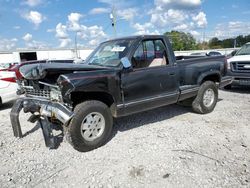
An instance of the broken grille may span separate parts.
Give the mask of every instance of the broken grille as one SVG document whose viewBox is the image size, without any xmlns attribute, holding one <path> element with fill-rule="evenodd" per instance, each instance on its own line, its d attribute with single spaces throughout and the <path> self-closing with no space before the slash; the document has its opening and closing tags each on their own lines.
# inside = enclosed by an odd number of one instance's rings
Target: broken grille
<svg viewBox="0 0 250 188">
<path fill-rule="evenodd" d="M 44 90 L 38 89 L 40 90 L 36 89 L 32 88 L 34 87 L 23 87 L 25 92 L 26 96 L 35 96 L 44 98 L 49 99 L 50 99 L 50 90 Z"/>
</svg>

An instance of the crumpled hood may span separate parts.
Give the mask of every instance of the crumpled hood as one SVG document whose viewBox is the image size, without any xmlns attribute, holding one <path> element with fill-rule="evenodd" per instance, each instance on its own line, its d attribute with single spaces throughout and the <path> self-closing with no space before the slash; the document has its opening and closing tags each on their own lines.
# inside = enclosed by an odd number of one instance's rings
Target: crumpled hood
<svg viewBox="0 0 250 188">
<path fill-rule="evenodd" d="M 50 72 L 51 72 L 58 75 L 63 74 L 71 73 L 75 71 L 89 71 L 96 70 L 111 69 L 107 67 L 102 67 L 93 65 L 83 64 L 78 64 L 58 63 L 53 63 L 51 64 L 35 64 L 25 65 L 21 66 L 19 70 L 23 78 L 31 80 L 36 80 L 45 78 L 49 71 Z"/>
</svg>

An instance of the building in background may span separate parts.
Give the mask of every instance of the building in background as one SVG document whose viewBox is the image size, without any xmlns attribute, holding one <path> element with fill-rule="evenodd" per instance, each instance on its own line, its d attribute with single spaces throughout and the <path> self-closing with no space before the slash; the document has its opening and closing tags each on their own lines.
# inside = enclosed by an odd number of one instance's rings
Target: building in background
<svg viewBox="0 0 250 188">
<path fill-rule="evenodd" d="M 0 63 L 10 63 L 17 62 L 19 63 L 23 61 L 36 60 L 56 59 L 73 59 L 77 58 L 76 55 L 75 49 L 41 49 L 43 50 L 37 49 L 34 50 L 30 49 L 20 49 L 20 50 L 5 52 L 7 51 L 3 52 L 0 51 Z M 85 60 L 88 56 L 93 50 L 91 49 L 78 49 L 77 54 L 78 58 Z"/>
</svg>

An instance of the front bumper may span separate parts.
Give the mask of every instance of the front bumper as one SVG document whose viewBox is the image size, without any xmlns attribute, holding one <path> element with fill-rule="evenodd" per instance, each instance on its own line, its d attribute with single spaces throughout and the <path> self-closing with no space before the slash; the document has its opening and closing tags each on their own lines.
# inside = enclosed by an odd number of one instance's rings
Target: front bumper
<svg viewBox="0 0 250 188">
<path fill-rule="evenodd" d="M 23 97 L 25 98 L 19 98 L 15 103 L 12 108 L 10 115 L 10 118 L 13 131 L 15 137 L 19 137 L 19 138 L 23 137 L 23 136 L 19 119 L 19 115 L 22 108 L 25 113 L 30 112 L 32 113 L 33 118 L 30 118 L 31 122 L 33 122 L 38 121 L 40 124 L 42 128 L 45 140 L 46 146 L 48 147 L 52 147 L 54 141 L 51 141 L 53 136 L 52 134 L 51 123 L 48 119 L 48 118 L 56 120 L 60 122 L 64 125 L 67 125 L 74 115 L 74 113 L 69 109 L 63 105 L 59 103 L 41 99 L 31 98 Z"/>
<path fill-rule="evenodd" d="M 250 86 L 250 73 L 248 72 L 249 73 L 242 72 L 238 72 L 228 71 L 228 76 L 230 76 L 234 77 L 234 79 L 232 83 L 232 85 L 241 85 Z"/>
<path fill-rule="evenodd" d="M 246 86 L 250 86 L 250 78 L 235 78 L 232 83 L 232 85 Z"/>
</svg>

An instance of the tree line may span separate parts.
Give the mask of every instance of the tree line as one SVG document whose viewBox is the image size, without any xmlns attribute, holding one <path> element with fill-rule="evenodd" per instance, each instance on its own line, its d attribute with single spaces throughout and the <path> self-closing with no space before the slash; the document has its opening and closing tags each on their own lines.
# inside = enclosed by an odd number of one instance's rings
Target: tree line
<svg viewBox="0 0 250 188">
<path fill-rule="evenodd" d="M 170 31 L 172 32 L 167 32 L 163 34 L 167 36 L 168 36 L 172 44 L 173 50 L 177 51 L 186 50 L 195 50 L 212 49 L 229 48 L 240 47 L 245 44 L 245 43 L 250 42 L 250 35 L 245 35 L 247 36 L 240 35 L 234 38 L 220 39 L 216 37 L 212 38 L 207 42 L 199 42 L 194 38 L 192 34 L 178 31 Z"/>
</svg>

